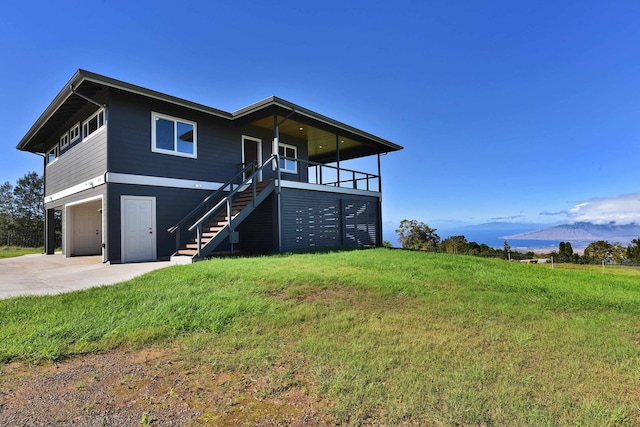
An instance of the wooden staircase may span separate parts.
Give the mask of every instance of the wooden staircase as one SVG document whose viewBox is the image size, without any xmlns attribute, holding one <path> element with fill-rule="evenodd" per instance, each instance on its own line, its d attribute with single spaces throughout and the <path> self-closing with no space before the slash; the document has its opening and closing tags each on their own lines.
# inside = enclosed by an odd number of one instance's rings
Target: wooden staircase
<svg viewBox="0 0 640 427">
<path fill-rule="evenodd" d="M 231 206 L 231 221 L 229 219 L 226 206 L 206 225 L 202 227 L 200 258 L 198 258 L 198 246 L 197 237 L 192 238 L 185 246 L 179 249 L 172 257 L 172 261 L 179 263 L 189 263 L 204 258 L 214 250 L 226 237 L 230 235 L 229 223 L 232 222 L 234 228 L 242 222 L 255 208 L 259 204 L 272 192 L 275 184 L 271 180 L 256 183 L 256 199 L 254 203 L 254 197 L 253 184 L 247 184 L 247 188 L 242 191 L 237 193 L 233 199 Z M 208 250 L 203 251 L 204 247 Z"/>
</svg>

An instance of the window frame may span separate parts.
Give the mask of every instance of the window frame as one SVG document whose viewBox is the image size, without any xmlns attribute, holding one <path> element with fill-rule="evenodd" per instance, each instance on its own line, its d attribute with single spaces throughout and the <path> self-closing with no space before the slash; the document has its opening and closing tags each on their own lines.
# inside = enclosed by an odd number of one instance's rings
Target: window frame
<svg viewBox="0 0 640 427">
<path fill-rule="evenodd" d="M 69 143 L 72 143 L 80 139 L 81 133 L 80 129 L 81 125 L 80 122 L 79 122 L 70 128 L 68 132 L 69 136 Z"/>
<path fill-rule="evenodd" d="M 60 151 L 65 148 L 70 144 L 70 135 L 68 131 L 67 131 L 60 136 L 59 143 L 59 151 Z"/>
<path fill-rule="evenodd" d="M 59 145 L 57 142 L 51 149 L 46 152 L 46 154 L 47 166 L 54 163 L 59 157 L 60 152 L 59 151 Z M 52 152 L 54 156 L 53 160 L 50 159 L 50 156 Z"/>
<path fill-rule="evenodd" d="M 198 138 L 197 133 L 197 122 L 165 114 L 151 111 L 151 151 L 155 153 L 172 155 L 182 157 L 197 159 L 197 142 Z M 173 150 L 158 147 L 156 137 L 156 119 L 160 119 L 173 122 L 173 129 L 174 133 L 173 138 Z M 178 151 L 178 122 L 188 125 L 193 126 L 193 153 L 189 153 Z"/>
<path fill-rule="evenodd" d="M 82 140 L 85 141 L 90 138 L 106 126 L 106 117 L 104 108 L 100 108 L 93 114 L 88 118 L 82 122 L 82 131 L 81 129 Z M 96 125 L 97 125 L 96 129 L 89 133 L 89 129 L 88 124 L 96 117 Z M 102 123 L 100 126 L 100 119 L 99 117 L 102 113 Z"/>
<path fill-rule="evenodd" d="M 288 157 L 296 159 L 295 161 L 283 159 L 280 159 L 279 166 L 281 172 L 296 174 L 298 173 L 298 165 L 297 146 L 292 145 L 288 144 L 278 143 L 278 150 L 283 149 L 283 154 L 277 153 L 281 156 Z M 286 156 L 286 149 L 292 149 L 294 156 Z M 293 162 L 294 168 L 292 169 L 287 168 L 287 162 Z"/>
</svg>

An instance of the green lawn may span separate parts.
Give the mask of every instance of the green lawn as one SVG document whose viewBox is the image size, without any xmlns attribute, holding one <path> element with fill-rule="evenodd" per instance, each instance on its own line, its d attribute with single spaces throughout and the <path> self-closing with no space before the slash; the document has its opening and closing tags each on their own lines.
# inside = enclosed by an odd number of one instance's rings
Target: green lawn
<svg viewBox="0 0 640 427">
<path fill-rule="evenodd" d="M 386 425 L 554 425 L 599 426 L 640 424 L 640 281 L 636 275 L 607 270 L 568 270 L 456 255 L 377 249 L 330 253 L 213 260 L 192 265 L 169 267 L 118 285 L 49 297 L 21 297 L 0 301 L 0 361 L 56 359 L 72 354 L 129 345 L 138 346 L 171 342 L 196 363 L 204 361 L 217 370 L 245 372 L 254 375 L 270 370 L 274 372 L 272 394 L 284 393 L 291 383 L 309 387 L 339 424 L 358 425 L 376 421 Z"/>
<path fill-rule="evenodd" d="M 43 247 L 37 248 L 29 248 L 9 246 L 0 246 L 0 259 L 4 258 L 8 258 L 15 257 L 27 254 L 39 254 L 43 252 Z"/>
</svg>

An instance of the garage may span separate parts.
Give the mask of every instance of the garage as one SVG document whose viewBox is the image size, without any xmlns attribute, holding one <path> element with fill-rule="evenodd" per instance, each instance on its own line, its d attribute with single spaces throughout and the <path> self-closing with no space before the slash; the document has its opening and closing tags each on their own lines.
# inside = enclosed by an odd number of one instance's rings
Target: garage
<svg viewBox="0 0 640 427">
<path fill-rule="evenodd" d="M 65 239 L 64 252 L 67 257 L 72 256 L 80 256 L 103 255 L 103 205 L 102 196 L 95 199 L 77 202 L 65 206 L 65 213 L 63 222 Z"/>
</svg>

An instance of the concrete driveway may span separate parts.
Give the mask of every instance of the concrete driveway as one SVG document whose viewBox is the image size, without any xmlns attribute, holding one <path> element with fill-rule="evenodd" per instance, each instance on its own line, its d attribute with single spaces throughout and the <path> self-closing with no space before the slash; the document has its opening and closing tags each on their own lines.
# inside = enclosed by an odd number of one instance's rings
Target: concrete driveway
<svg viewBox="0 0 640 427">
<path fill-rule="evenodd" d="M 48 255 L 34 254 L 11 258 L 0 259 L 0 298 L 6 298 L 22 295 L 49 295 L 118 283 L 157 269 L 171 265 L 169 261 L 125 264 L 103 264 L 100 256 L 77 257 L 65 258 L 62 254 Z"/>
</svg>

